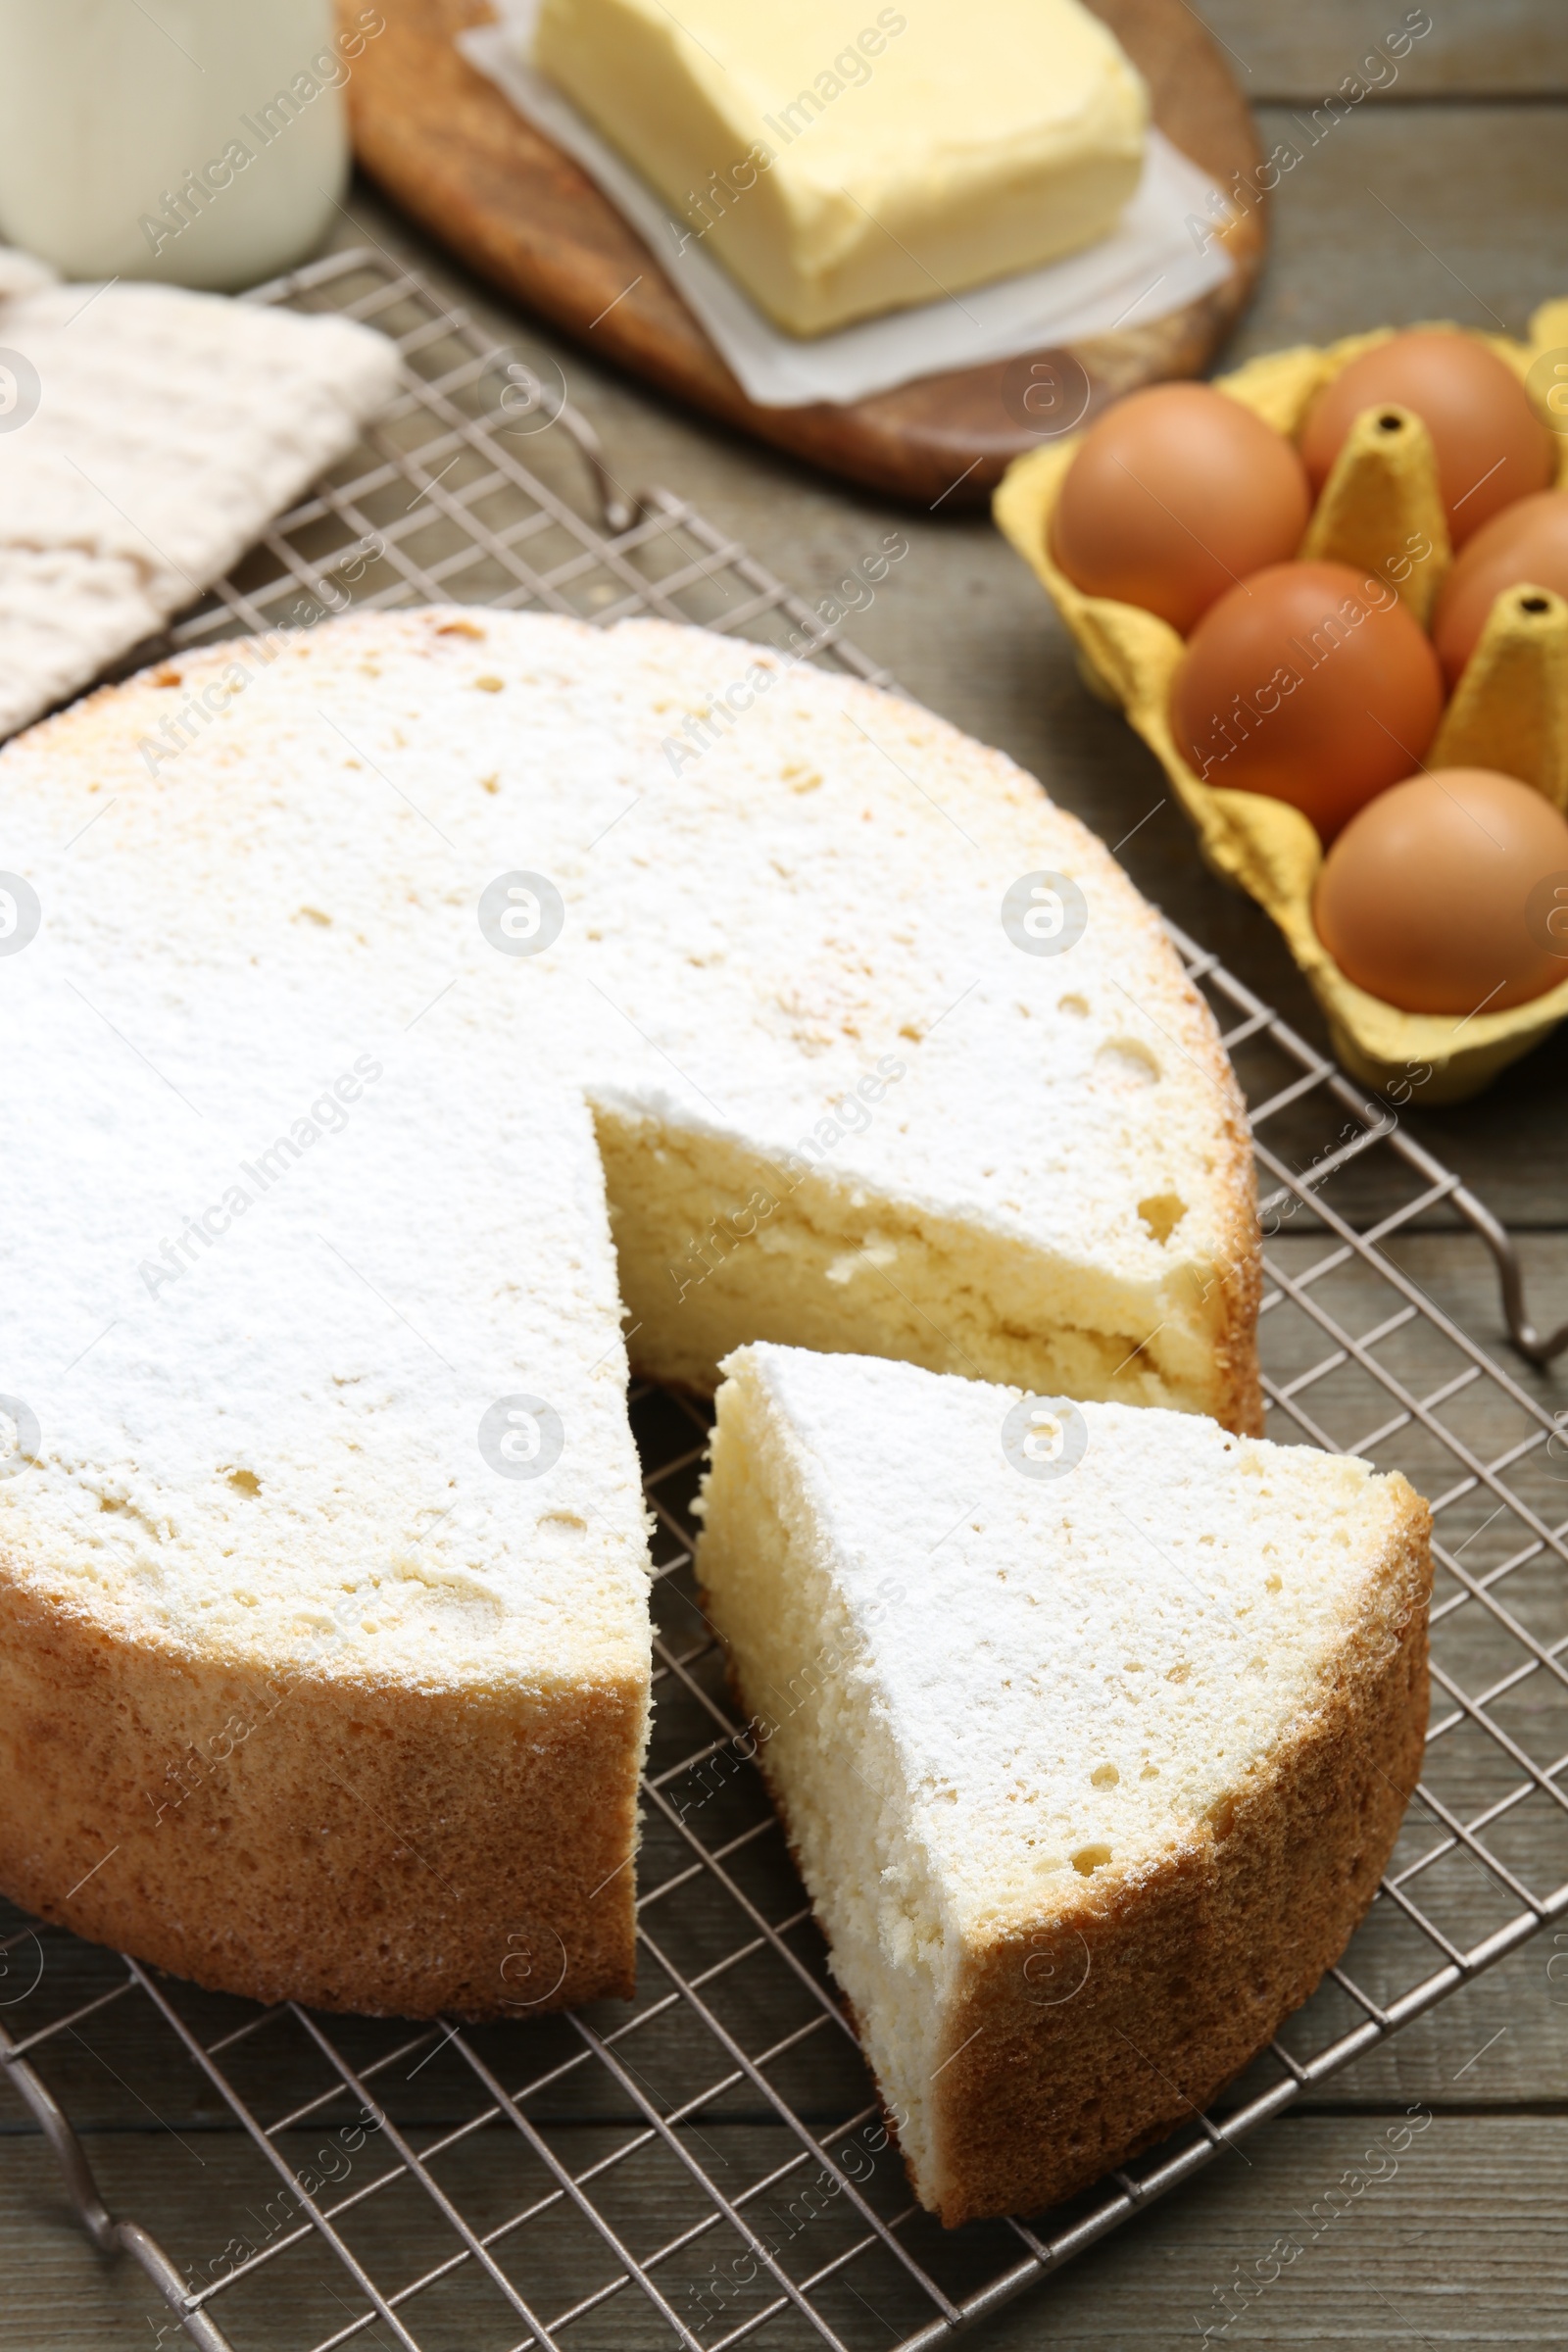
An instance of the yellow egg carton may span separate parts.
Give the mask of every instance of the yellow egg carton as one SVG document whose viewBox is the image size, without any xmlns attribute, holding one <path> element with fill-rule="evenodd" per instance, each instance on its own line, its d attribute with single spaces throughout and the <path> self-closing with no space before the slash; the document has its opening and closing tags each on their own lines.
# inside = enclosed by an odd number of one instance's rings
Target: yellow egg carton
<svg viewBox="0 0 1568 2352">
<path fill-rule="evenodd" d="M 1337 1055 L 1365 1084 L 1435 1104 L 1470 1097 L 1568 1016 L 1568 977 L 1540 998 L 1511 1009 L 1452 1016 L 1407 1013 L 1358 989 L 1325 952 L 1311 918 L 1311 899 L 1324 855 L 1311 821 L 1284 801 L 1202 783 L 1177 748 L 1168 719 L 1169 692 L 1185 642 L 1164 619 L 1139 607 L 1084 594 L 1055 566 L 1048 548 L 1049 525 L 1060 485 L 1084 436 L 1080 431 L 1015 459 L 994 496 L 997 524 L 1045 585 L 1077 646 L 1081 674 L 1092 691 L 1118 707 L 1160 760 L 1213 871 L 1248 891 L 1276 921 L 1327 1017 Z M 1520 588 L 1502 594 L 1450 702 L 1425 764 L 1486 766 L 1521 777 L 1568 811 L 1568 603 L 1547 591 Z M 1429 434 L 1413 414 L 1388 404 L 1358 418 L 1318 500 L 1300 555 L 1379 573 L 1425 625 L 1452 556 Z M 1215 385 L 1295 441 L 1319 390 L 1363 352 L 1399 330 L 1385 328 L 1318 348 L 1304 346 L 1259 357 Z M 1496 335 L 1478 336 L 1544 399 L 1541 379 L 1557 354 L 1568 385 L 1568 299 L 1536 312 L 1527 344 Z M 1568 434 L 1564 432 L 1557 479 L 1568 489 Z"/>
</svg>

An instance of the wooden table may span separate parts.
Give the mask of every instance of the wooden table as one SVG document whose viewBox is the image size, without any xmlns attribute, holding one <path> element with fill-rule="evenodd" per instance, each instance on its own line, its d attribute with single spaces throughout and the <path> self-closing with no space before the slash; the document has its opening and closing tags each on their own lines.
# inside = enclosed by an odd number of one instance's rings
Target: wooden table
<svg viewBox="0 0 1568 2352">
<path fill-rule="evenodd" d="M 1200 2341 L 1214 2290 L 1286 2230 L 1387 2122 L 1419 2099 L 1437 2118 L 1398 2170 L 1228 2332 L 1249 2345 L 1543 2345 L 1568 2341 L 1568 2010 L 1550 1997 L 1547 1936 L 1457 1995 L 1172 2198 L 969 2339 L 996 2352 L 1034 2345 L 1137 2352 Z M 1121 853 L 1138 883 L 1310 1035 L 1321 1034 L 1312 1005 L 1264 917 L 1203 874 L 1152 758 L 1078 686 L 1065 643 L 1025 572 L 983 520 L 889 509 L 681 416 L 504 312 L 361 187 L 335 241 L 376 240 L 405 254 L 527 353 L 555 352 L 574 398 L 599 427 L 622 483 L 666 482 L 733 530 L 801 590 L 822 594 L 896 525 L 912 548 L 858 620 L 858 641 L 937 710 L 1015 756 Z M 1319 136 L 1277 197 L 1274 258 L 1233 356 L 1385 321 L 1446 316 L 1518 331 L 1535 302 L 1568 290 L 1568 11 L 1559 0 L 1433 0 L 1434 29 L 1415 45 L 1391 91 L 1369 97 Z M 17 2352 L 152 2346 L 152 2292 L 130 2266 L 101 2264 L 68 2219 L 50 2160 L 10 2093 L 0 2095 L 0 2345 Z M 1411 1128 L 1472 1181 L 1522 1237 L 1542 1322 L 1568 1312 L 1568 1030 L 1469 1107 L 1410 1118 Z M 1396 0 L 1209 0 L 1203 9 L 1259 111 L 1265 149 L 1288 136 L 1308 145 L 1313 109 L 1405 15 Z M 73 2101 L 110 2201 L 149 2219 L 216 2212 L 231 2134 L 216 2111 L 169 2113 L 180 2138 L 152 2122 L 140 2091 L 83 2056 Z M 1414 1244 L 1425 1283 L 1452 1298 L 1483 1342 L 1503 1346 L 1494 1288 L 1478 1243 L 1438 1214 Z M 1536 1392 L 1568 1405 L 1568 1364 Z"/>
</svg>

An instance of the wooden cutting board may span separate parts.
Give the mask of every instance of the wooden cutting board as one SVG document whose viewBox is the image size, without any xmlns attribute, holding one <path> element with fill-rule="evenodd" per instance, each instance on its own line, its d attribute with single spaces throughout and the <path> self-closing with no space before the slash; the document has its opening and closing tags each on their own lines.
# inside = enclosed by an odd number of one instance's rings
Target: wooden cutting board
<svg viewBox="0 0 1568 2352">
<path fill-rule="evenodd" d="M 1051 352 L 934 375 L 852 404 L 762 409 L 749 400 L 645 244 L 570 158 L 519 117 L 500 91 L 458 53 L 452 35 L 493 14 L 487 0 L 379 0 L 387 26 L 358 57 L 347 88 L 356 152 L 362 165 L 392 198 L 471 268 L 593 351 L 687 404 L 860 484 L 931 506 L 981 505 L 1013 456 L 1041 440 L 1039 391 L 1023 406 L 1031 382 L 1068 387 L 1073 408 L 1093 410 L 1144 383 L 1201 371 L 1246 304 L 1266 246 L 1262 203 L 1254 199 L 1224 240 L 1232 274 L 1217 290 L 1166 318 Z M 1239 172 L 1250 183 L 1260 156 L 1251 117 L 1215 44 L 1183 0 L 1090 0 L 1151 83 L 1155 120 L 1176 145 L 1226 187 Z M 1031 378 L 1032 358 L 1050 371 Z"/>
</svg>

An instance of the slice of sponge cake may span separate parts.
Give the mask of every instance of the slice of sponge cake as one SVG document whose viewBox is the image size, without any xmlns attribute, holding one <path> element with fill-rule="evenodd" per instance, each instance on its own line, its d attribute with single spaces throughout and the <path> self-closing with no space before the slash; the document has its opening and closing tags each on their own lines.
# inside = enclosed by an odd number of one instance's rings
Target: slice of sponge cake
<svg viewBox="0 0 1568 2352">
<path fill-rule="evenodd" d="M 728 1358 L 705 1496 L 698 1572 L 774 1794 L 920 2199 L 948 2223 L 1048 2205 L 1085 2185 L 1200 2106 L 1263 2045 L 1338 1956 L 1374 1892 L 1419 1768 L 1426 1712 L 1430 1514 L 1406 1482 L 1356 1459 L 1239 1438 L 1200 1418 L 1114 1404 L 1068 1405 L 898 1364 L 756 1345 Z"/>
</svg>

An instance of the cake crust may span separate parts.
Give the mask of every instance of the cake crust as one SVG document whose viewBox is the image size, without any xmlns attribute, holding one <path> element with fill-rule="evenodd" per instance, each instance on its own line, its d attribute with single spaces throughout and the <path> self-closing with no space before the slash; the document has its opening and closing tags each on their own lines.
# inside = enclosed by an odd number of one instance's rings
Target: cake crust
<svg viewBox="0 0 1568 2352">
<path fill-rule="evenodd" d="M 129 1637 L 14 1580 L 0 1580 L 0 1884 L 32 1912 L 91 1939 L 119 1945 L 214 1990 L 365 2014 L 523 2016 L 633 1991 L 637 1769 L 646 1734 L 647 1688 L 637 1674 L 558 1693 L 422 1687 L 410 1679 L 200 1654 L 140 1628 Z"/>
<path fill-rule="evenodd" d="M 929 2195 L 947 2228 L 988 2215 L 1041 2210 L 1074 2195 L 1200 2111 L 1266 2046 L 1340 1957 L 1377 1890 L 1421 1769 L 1429 1696 L 1430 1510 L 1397 1473 L 1399 1527 L 1379 1570 L 1396 1598 L 1393 1625 L 1353 1643 L 1320 1712 L 1237 1800 L 1223 1829 L 1211 1828 L 1144 1880 L 1087 1899 L 1041 1931 L 1026 1927 L 972 1955 L 953 2010 L 950 2058 L 941 2075 L 937 2133 L 944 2159 Z M 1075 1982 L 1083 1979 L 1064 2000 L 1040 1997 Z"/>
</svg>

